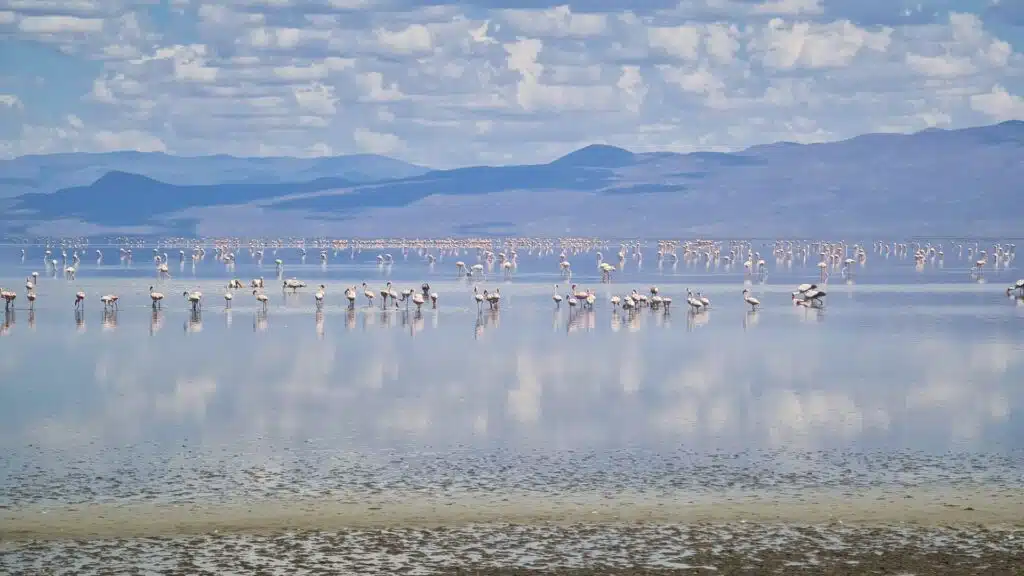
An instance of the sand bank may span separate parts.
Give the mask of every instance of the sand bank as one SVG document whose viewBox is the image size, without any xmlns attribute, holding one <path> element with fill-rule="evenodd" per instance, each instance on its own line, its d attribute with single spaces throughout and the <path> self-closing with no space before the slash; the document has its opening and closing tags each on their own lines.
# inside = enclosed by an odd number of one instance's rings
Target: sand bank
<svg viewBox="0 0 1024 576">
<path fill-rule="evenodd" d="M 691 500 L 684 496 L 658 499 L 629 494 L 593 495 L 468 494 L 446 498 L 429 498 L 414 496 L 371 497 L 348 501 L 308 499 L 281 499 L 244 502 L 177 504 L 94 504 L 0 510 L 0 540 L 75 538 L 122 538 L 219 533 L 266 533 L 287 530 L 332 530 L 363 528 L 458 526 L 473 523 L 556 524 L 636 522 L 671 523 L 836 523 L 888 525 L 902 523 L 926 526 L 981 525 L 990 526 L 1024 526 L 1024 495 L 1012 489 L 976 489 L 964 493 L 940 490 L 885 490 L 852 492 L 810 491 L 794 496 L 741 493 Z"/>
</svg>

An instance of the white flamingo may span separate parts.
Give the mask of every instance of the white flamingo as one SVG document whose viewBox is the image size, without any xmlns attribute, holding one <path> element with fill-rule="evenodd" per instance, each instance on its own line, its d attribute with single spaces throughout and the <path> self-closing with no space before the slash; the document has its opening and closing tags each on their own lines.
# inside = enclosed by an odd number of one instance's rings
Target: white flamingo
<svg viewBox="0 0 1024 576">
<path fill-rule="evenodd" d="M 80 309 L 84 309 L 84 302 L 86 295 L 83 291 L 79 290 L 81 291 L 76 292 L 74 306 L 76 310 Z"/>
<path fill-rule="evenodd" d="M 478 310 L 482 308 L 482 304 L 485 300 L 485 297 L 487 293 L 485 289 L 484 294 L 480 294 L 474 285 L 474 299 L 478 306 Z"/>
<path fill-rule="evenodd" d="M 556 307 L 559 307 L 563 299 L 563 298 L 558 292 L 559 285 L 558 287 L 557 283 L 554 287 L 554 292 L 552 296 L 552 299 L 556 305 Z"/>
<path fill-rule="evenodd" d="M 750 295 L 749 289 L 744 289 L 743 292 L 744 301 L 752 307 L 752 311 L 756 311 L 760 305 L 760 301 L 756 298 Z"/>
<path fill-rule="evenodd" d="M 364 290 L 364 295 L 367 300 L 369 306 L 373 306 L 373 300 L 375 296 L 374 292 L 368 288 L 367 284 L 363 281 L 362 286 Z"/>
<path fill-rule="evenodd" d="M 162 307 L 162 300 L 164 299 L 164 295 L 159 292 L 155 292 L 151 285 L 149 288 L 149 295 L 151 299 L 153 307 L 156 308 Z"/>
<path fill-rule="evenodd" d="M 253 294 L 258 302 L 262 304 L 263 311 L 265 312 L 268 307 L 268 303 L 269 299 L 266 294 L 262 293 L 258 289 L 254 289 Z"/>
<path fill-rule="evenodd" d="M 703 302 L 699 299 L 695 297 L 691 291 L 687 288 L 687 298 L 686 300 L 692 311 L 696 312 L 700 311 L 703 306 Z"/>
<path fill-rule="evenodd" d="M 697 295 L 697 299 L 701 301 L 702 304 L 705 309 L 710 308 L 711 304 L 710 299 L 705 296 L 703 296 L 702 292 L 698 291 Z"/>
<path fill-rule="evenodd" d="M 183 292 L 183 295 L 186 300 L 191 306 L 193 312 L 197 312 L 201 310 L 201 299 L 202 295 L 199 291 L 191 292 L 191 293 L 187 290 Z"/>
</svg>

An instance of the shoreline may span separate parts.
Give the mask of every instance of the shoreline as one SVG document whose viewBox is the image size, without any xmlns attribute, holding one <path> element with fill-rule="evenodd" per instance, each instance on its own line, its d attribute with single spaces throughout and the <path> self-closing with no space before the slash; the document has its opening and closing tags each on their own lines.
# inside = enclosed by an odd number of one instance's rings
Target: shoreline
<svg viewBox="0 0 1024 576">
<path fill-rule="evenodd" d="M 0 541 L 129 538 L 221 534 L 262 534 L 289 531 L 322 531 L 354 529 L 459 527 L 474 524 L 558 525 L 599 524 L 834 524 L 865 526 L 978 527 L 1024 527 L 1024 494 L 1014 490 L 974 489 L 966 491 L 923 489 L 852 491 L 848 495 L 837 491 L 807 491 L 796 495 L 730 494 L 691 497 L 687 495 L 661 499 L 640 495 L 530 495 L 499 493 L 430 498 L 404 495 L 391 497 L 361 497 L 342 501 L 311 498 L 286 498 L 245 502 L 169 504 L 125 503 L 40 506 L 0 510 Z"/>
</svg>

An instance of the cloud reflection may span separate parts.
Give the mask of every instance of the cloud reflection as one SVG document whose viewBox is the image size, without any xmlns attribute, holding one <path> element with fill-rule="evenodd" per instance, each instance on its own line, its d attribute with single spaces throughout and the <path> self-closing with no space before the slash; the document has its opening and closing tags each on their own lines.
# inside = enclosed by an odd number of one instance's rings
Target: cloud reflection
<svg viewBox="0 0 1024 576">
<path fill-rule="evenodd" d="M 142 339 L 145 329 L 135 325 L 84 338 L 60 338 L 46 343 L 45 354 L 61 362 L 39 363 L 42 339 L 9 339 L 10 351 L 0 359 L 3 443 L 11 450 L 33 443 L 68 449 L 88 439 L 102 446 L 187 439 L 220 445 L 265 438 L 293 441 L 320 437 L 341 448 L 491 444 L 572 448 L 680 445 L 700 450 L 789 447 L 807 449 L 865 446 L 936 447 L 1014 437 L 1012 414 L 1022 408 L 1024 393 L 1013 384 L 1024 380 L 1024 356 L 1021 344 L 989 326 L 983 332 L 925 316 L 902 318 L 900 329 L 890 329 L 879 316 L 854 326 L 828 321 L 806 329 L 789 313 L 765 313 L 756 330 L 744 333 L 739 313 L 726 313 L 694 332 L 661 330 L 651 321 L 644 331 L 616 331 L 604 321 L 570 336 L 529 314 L 505 314 L 500 327 L 478 342 L 468 328 L 476 312 L 453 316 L 437 324 L 411 316 L 403 327 L 400 313 L 369 311 L 360 317 L 393 323 L 395 329 L 345 330 L 354 318 L 346 313 L 326 317 L 322 332 L 307 315 L 276 315 L 266 334 L 232 330 L 215 321 L 196 334 L 167 330 Z"/>
</svg>

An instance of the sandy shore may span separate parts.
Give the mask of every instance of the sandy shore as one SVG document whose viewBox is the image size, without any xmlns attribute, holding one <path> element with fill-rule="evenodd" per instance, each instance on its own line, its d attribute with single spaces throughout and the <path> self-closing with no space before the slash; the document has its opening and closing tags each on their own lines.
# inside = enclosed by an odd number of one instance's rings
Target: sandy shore
<svg viewBox="0 0 1024 576">
<path fill-rule="evenodd" d="M 1024 494 L 1014 489 L 981 489 L 964 492 L 936 490 L 887 490 L 851 492 L 817 491 L 788 497 L 738 493 L 687 501 L 685 497 L 662 499 L 621 494 L 556 496 L 517 494 L 470 494 L 449 498 L 428 498 L 413 496 L 361 498 L 357 501 L 287 499 L 211 504 L 97 504 L 0 510 L 0 540 L 83 538 L 124 538 L 225 533 L 270 533 L 288 530 L 324 530 L 454 526 L 476 523 L 555 524 L 643 522 L 656 523 L 841 523 L 867 525 L 909 524 L 923 526 L 979 525 L 990 526 L 1024 526 Z"/>
<path fill-rule="evenodd" d="M 940 576 L 985 574 L 1013 576 L 1024 573 L 1024 531 L 971 526 L 951 527 L 770 524 L 746 523 L 712 524 L 661 524 L 645 523 L 517 525 L 495 523 L 454 527 L 354 528 L 332 531 L 287 531 L 270 534 L 216 534 L 138 538 L 0 542 L 0 574 L 39 575 L 71 573 L 80 576 L 119 574 L 160 574 L 166 576 L 296 575 L 370 575 L 589 576 L 691 575 L 713 572 L 731 574 Z"/>
</svg>

